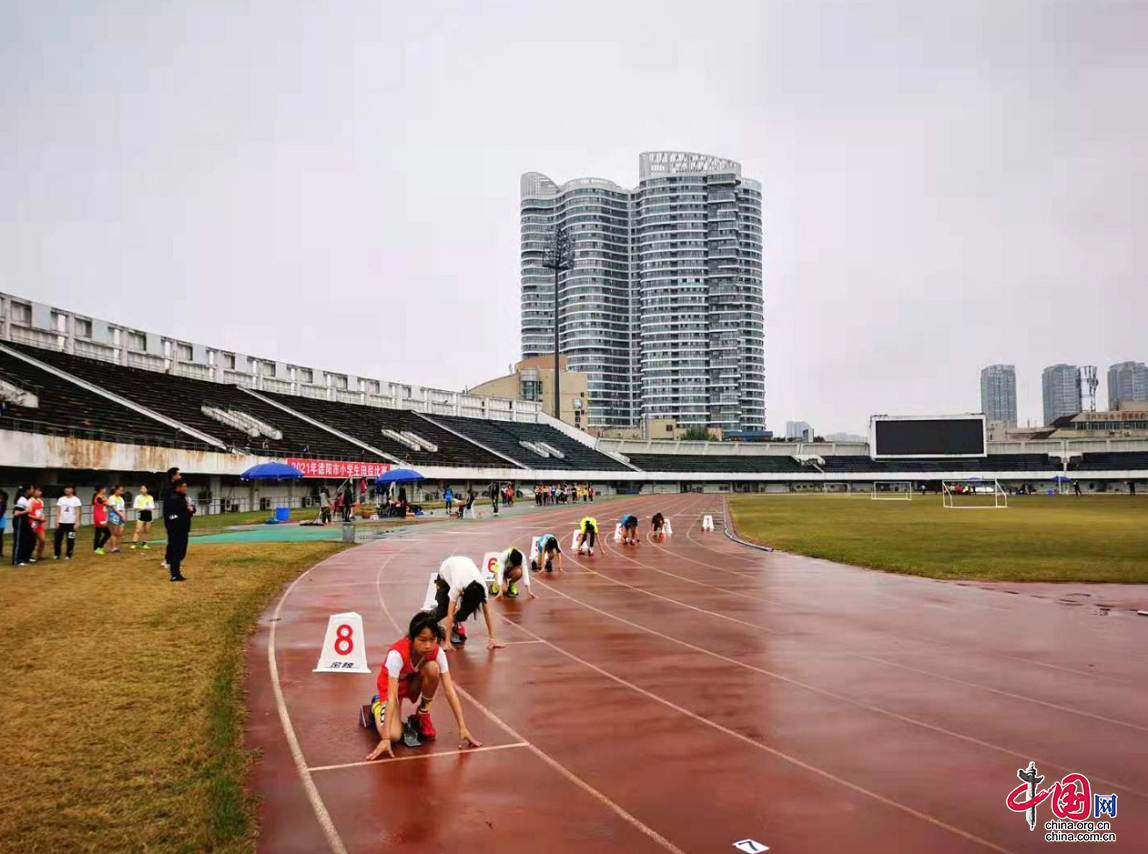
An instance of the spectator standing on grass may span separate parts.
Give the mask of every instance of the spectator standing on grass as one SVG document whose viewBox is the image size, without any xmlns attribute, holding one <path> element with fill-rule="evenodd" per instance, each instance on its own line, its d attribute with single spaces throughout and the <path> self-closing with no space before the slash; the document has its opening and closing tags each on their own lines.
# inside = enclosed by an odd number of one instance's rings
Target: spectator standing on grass
<svg viewBox="0 0 1148 854">
<path fill-rule="evenodd" d="M 70 560 L 73 556 L 75 541 L 80 523 L 82 501 L 75 495 L 73 486 L 65 486 L 63 496 L 58 499 L 56 504 L 57 516 L 53 544 L 53 555 L 55 560 L 60 560 L 63 542 L 67 540 L 65 559 Z"/>
<path fill-rule="evenodd" d="M 105 487 L 99 487 L 93 496 L 92 503 L 92 508 L 94 532 L 94 551 L 96 555 L 105 555 L 104 547 L 111 535 L 108 522 L 108 507 Z"/>
<path fill-rule="evenodd" d="M 170 581 L 181 582 L 187 580 L 181 573 L 180 567 L 187 553 L 192 517 L 195 511 L 186 497 L 186 484 L 182 479 L 174 483 L 172 491 L 164 504 L 164 516 L 169 538 L 169 563 Z"/>
<path fill-rule="evenodd" d="M 177 467 L 171 467 L 167 472 L 167 485 L 162 499 L 165 506 L 168 498 L 174 493 L 176 484 L 182 480 L 181 470 Z M 171 554 L 171 540 L 170 531 L 168 531 L 168 540 L 165 549 L 165 554 L 163 564 L 163 568 L 170 568 Z M 164 518 L 165 531 L 169 528 L 166 512 Z"/>
<path fill-rule="evenodd" d="M 33 492 L 29 504 L 29 519 L 35 539 L 35 557 L 32 562 L 43 560 L 43 554 L 46 544 L 46 528 L 47 524 L 45 506 L 39 486 L 33 488 Z"/>
<path fill-rule="evenodd" d="M 446 513 L 450 516 L 453 504 L 453 493 L 449 485 L 447 486 L 444 497 Z"/>
<path fill-rule="evenodd" d="M 112 493 L 108 500 L 108 519 L 111 532 L 111 553 L 116 554 L 121 553 L 120 545 L 126 520 L 126 504 L 123 497 L 124 487 L 117 483 L 113 488 Z"/>
<path fill-rule="evenodd" d="M 590 503 L 594 502 L 594 489 L 592 485 L 590 485 L 587 490 Z"/>
<path fill-rule="evenodd" d="M 0 490 L 0 556 L 3 556 L 4 542 L 4 537 L 6 532 L 7 520 L 7 513 L 9 496 L 6 491 Z"/>
<path fill-rule="evenodd" d="M 13 564 L 17 566 L 26 566 L 30 564 L 34 542 L 34 537 L 28 516 L 31 497 L 34 487 L 27 487 L 17 491 L 17 497 L 12 514 L 14 543 L 13 548 Z"/>
<path fill-rule="evenodd" d="M 141 485 L 139 494 L 134 498 L 133 507 L 137 513 L 136 525 L 131 547 L 132 551 L 139 547 L 145 550 L 149 550 L 148 540 L 155 507 L 155 500 L 149 493 L 146 485 Z"/>
</svg>

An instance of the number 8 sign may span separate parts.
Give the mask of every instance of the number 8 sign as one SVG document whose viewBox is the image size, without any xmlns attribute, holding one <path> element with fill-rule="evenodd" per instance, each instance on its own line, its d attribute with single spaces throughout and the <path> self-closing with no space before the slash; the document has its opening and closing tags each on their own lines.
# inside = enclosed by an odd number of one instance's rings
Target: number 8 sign
<svg viewBox="0 0 1148 854">
<path fill-rule="evenodd" d="M 330 616 L 322 649 L 315 672 L 370 673 L 366 658 L 366 649 L 362 618 L 358 613 L 349 612 Z"/>
</svg>

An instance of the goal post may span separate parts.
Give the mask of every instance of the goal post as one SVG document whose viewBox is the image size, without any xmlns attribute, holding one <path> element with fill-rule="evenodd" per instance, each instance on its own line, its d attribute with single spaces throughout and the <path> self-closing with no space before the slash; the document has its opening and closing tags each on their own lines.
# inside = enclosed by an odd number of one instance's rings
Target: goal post
<svg viewBox="0 0 1148 854">
<path fill-rule="evenodd" d="M 874 481 L 871 495 L 871 500 L 912 500 L 913 494 L 913 484 L 909 481 Z"/>
<path fill-rule="evenodd" d="M 975 478 L 967 480 L 942 481 L 942 490 L 943 506 L 947 509 L 1008 509 L 1008 494 L 996 479 L 987 479 Z"/>
</svg>

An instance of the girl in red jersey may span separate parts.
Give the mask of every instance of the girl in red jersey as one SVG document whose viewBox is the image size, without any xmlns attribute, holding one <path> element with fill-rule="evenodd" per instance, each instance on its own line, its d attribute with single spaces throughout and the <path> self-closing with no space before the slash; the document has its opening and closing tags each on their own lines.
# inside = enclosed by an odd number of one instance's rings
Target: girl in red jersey
<svg viewBox="0 0 1148 854">
<path fill-rule="evenodd" d="M 29 503 L 29 518 L 35 539 L 35 561 L 42 560 L 46 541 L 46 534 L 45 529 L 46 523 L 45 508 L 42 491 L 38 486 L 33 488 L 32 497 Z"/>
<path fill-rule="evenodd" d="M 404 739 L 404 728 L 401 718 L 401 701 L 406 699 L 417 704 L 417 711 L 407 720 L 407 729 L 421 741 L 431 741 L 437 736 L 428 712 L 440 681 L 458 725 L 460 737 L 459 749 L 476 748 L 482 745 L 470 735 L 465 723 L 462 709 L 450 675 L 446 656 L 441 646 L 445 639 L 445 632 L 432 612 L 421 611 L 412 618 L 407 635 L 391 646 L 377 680 L 378 694 L 373 698 L 370 709 L 371 722 L 380 736 L 380 743 L 366 758 L 371 761 L 383 755 L 393 758 L 392 744 Z"/>
<path fill-rule="evenodd" d="M 94 495 L 92 503 L 93 513 L 94 541 L 94 553 L 101 556 L 105 554 L 103 547 L 111 536 L 108 521 L 108 511 L 105 487 L 99 487 Z"/>
</svg>

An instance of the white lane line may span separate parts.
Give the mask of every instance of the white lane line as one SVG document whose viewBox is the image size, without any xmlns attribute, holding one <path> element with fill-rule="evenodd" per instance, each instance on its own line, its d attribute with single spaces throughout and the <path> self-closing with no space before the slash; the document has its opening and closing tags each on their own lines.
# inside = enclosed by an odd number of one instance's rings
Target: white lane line
<svg viewBox="0 0 1148 854">
<path fill-rule="evenodd" d="M 572 783 L 577 786 L 628 823 L 673 854 L 687 854 L 685 852 L 596 789 L 544 752 L 532 744 L 523 736 L 499 718 L 462 687 L 456 684 L 455 691 L 469 701 L 500 728 L 513 738 L 523 743 L 528 750 Z M 386 604 L 381 587 L 377 587 L 376 592 L 381 609 L 398 632 L 402 631 Z"/>
<path fill-rule="evenodd" d="M 285 703 L 278 672 L 276 657 L 276 632 L 283 606 L 295 586 L 314 569 L 324 564 L 320 563 L 300 575 L 287 589 L 279 600 L 271 625 L 268 649 L 268 663 L 272 685 L 281 724 L 300 778 L 316 816 L 334 854 L 346 854 L 346 849 L 338 833 L 312 778 L 304 758 Z"/>
<path fill-rule="evenodd" d="M 382 760 L 362 761 L 323 766 L 312 767 L 308 769 L 311 773 L 369 766 L 382 766 L 395 762 L 430 759 L 447 756 L 461 756 L 529 746 L 527 742 L 517 742 L 512 744 L 497 745 L 454 751 L 447 750 L 437 752 L 412 755 L 404 755 Z"/>
<path fill-rule="evenodd" d="M 617 683 L 645 696 L 705 725 L 712 727 L 731 737 L 843 786 L 938 827 L 1003 854 L 1013 854 L 1009 850 L 945 822 L 837 776 L 830 772 L 809 764 L 795 757 L 770 747 L 691 711 L 612 674 L 598 666 L 540 637 L 519 624 L 523 631 L 536 637 L 559 653 Z"/>
</svg>

